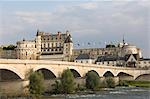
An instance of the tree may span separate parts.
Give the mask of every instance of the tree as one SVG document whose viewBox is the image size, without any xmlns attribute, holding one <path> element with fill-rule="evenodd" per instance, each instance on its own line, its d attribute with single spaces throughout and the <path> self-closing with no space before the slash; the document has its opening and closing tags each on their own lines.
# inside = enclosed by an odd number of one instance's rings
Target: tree
<svg viewBox="0 0 150 99">
<path fill-rule="evenodd" d="M 44 91 L 44 85 L 43 87 L 44 83 L 43 85 L 44 81 L 43 83 L 44 79 L 43 74 L 40 72 L 32 72 L 29 77 L 29 91 L 30 93 L 33 97 L 38 98 L 40 95 L 41 97 L 41 95 Z"/>
<path fill-rule="evenodd" d="M 3 47 L 3 50 L 13 50 L 18 46 L 12 45 L 10 45 L 6 47 Z"/>
<path fill-rule="evenodd" d="M 93 71 L 91 71 L 87 73 L 86 76 L 86 88 L 93 90 L 98 90 L 99 88 L 100 79 L 98 75 Z"/>
<path fill-rule="evenodd" d="M 108 88 L 115 88 L 115 82 L 113 78 L 112 77 L 108 77 L 107 79 L 106 77 L 106 83 Z"/>
<path fill-rule="evenodd" d="M 108 44 L 107 46 L 106 44 L 106 48 L 114 48 L 116 46 L 112 44 Z"/>
<path fill-rule="evenodd" d="M 61 85 L 60 81 L 56 80 L 54 84 L 52 84 L 52 89 L 53 87 L 52 93 L 57 94 L 63 93 L 62 92 L 62 83 Z"/>
<path fill-rule="evenodd" d="M 61 79 L 62 89 L 63 93 L 73 93 L 75 90 L 75 86 L 74 77 L 71 71 L 69 70 L 71 69 L 67 69 L 65 70 L 64 70 L 61 76 L 61 77 L 60 81 Z"/>
</svg>

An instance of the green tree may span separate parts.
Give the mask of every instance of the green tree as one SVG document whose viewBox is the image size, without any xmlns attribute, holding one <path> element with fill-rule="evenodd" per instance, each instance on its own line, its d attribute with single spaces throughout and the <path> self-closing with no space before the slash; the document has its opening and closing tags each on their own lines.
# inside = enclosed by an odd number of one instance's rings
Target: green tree
<svg viewBox="0 0 150 99">
<path fill-rule="evenodd" d="M 116 84 L 115 86 L 115 82 L 113 78 L 111 77 L 107 77 L 106 79 L 106 83 L 108 88 L 115 88 Z"/>
<path fill-rule="evenodd" d="M 100 80 L 99 76 L 93 71 L 91 71 L 87 73 L 86 76 L 86 88 L 93 90 L 99 90 L 99 86 Z"/>
<path fill-rule="evenodd" d="M 67 69 L 65 70 L 64 70 L 61 76 L 61 77 L 60 81 L 61 79 L 62 89 L 63 93 L 67 94 L 68 93 L 73 93 L 75 90 L 75 86 L 74 77 L 71 71 L 69 70 L 71 69 Z"/>
<path fill-rule="evenodd" d="M 18 46 L 12 45 L 10 45 L 6 47 L 3 47 L 3 50 L 13 50 Z"/>
<path fill-rule="evenodd" d="M 116 46 L 112 44 L 108 44 L 107 46 L 106 44 L 106 48 L 114 48 Z"/>
<path fill-rule="evenodd" d="M 43 87 L 44 83 L 43 85 L 44 81 L 44 78 L 42 73 L 40 72 L 32 72 L 29 77 L 29 91 L 32 96 L 36 98 L 39 98 L 44 91 L 44 85 Z"/>
<path fill-rule="evenodd" d="M 62 93 L 62 83 L 61 85 L 60 81 L 56 80 L 54 84 L 52 84 L 52 89 L 53 87 L 52 93 L 54 94 L 58 94 Z"/>
</svg>

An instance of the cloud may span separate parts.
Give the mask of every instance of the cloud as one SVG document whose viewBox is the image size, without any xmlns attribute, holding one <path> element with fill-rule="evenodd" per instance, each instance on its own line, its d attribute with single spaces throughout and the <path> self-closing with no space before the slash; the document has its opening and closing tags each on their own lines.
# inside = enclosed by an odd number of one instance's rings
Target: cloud
<svg viewBox="0 0 150 99">
<path fill-rule="evenodd" d="M 36 12 L 38 11 L 30 12 L 23 12 L 19 11 L 15 13 L 17 17 L 21 19 L 21 20 L 30 24 L 34 24 L 38 22 L 43 23 L 47 22 L 48 19 L 49 21 L 51 14 L 52 13 L 46 12 Z"/>
<path fill-rule="evenodd" d="M 78 6 L 81 7 L 81 8 L 91 10 L 89 9 L 94 9 L 98 8 L 98 6 L 96 2 L 89 2 L 87 3 L 83 3 Z"/>
<path fill-rule="evenodd" d="M 5 22 L 5 30 L 2 32 L 7 33 L 13 32 L 17 34 L 18 34 L 22 32 L 26 32 L 28 33 L 24 33 L 24 37 L 28 36 L 29 37 L 34 34 L 33 32 L 38 28 L 43 31 L 46 31 L 54 33 L 57 31 L 63 31 L 67 30 L 71 31 L 72 34 L 75 41 L 92 41 L 92 40 L 104 42 L 106 41 L 110 42 L 111 41 L 116 41 L 121 40 L 123 34 L 126 33 L 127 39 L 128 40 L 135 43 L 135 45 L 139 45 L 140 47 L 150 49 L 144 43 L 148 42 L 149 36 L 149 32 L 148 28 L 150 24 L 149 23 L 149 1 L 148 3 L 147 1 L 145 6 L 145 2 L 135 1 L 129 2 L 131 1 L 126 1 L 106 2 L 98 1 L 96 2 L 74 2 L 70 3 L 68 2 L 54 5 L 46 10 L 42 11 L 33 10 L 32 8 L 32 11 L 28 9 L 21 10 L 19 9 L 14 12 L 13 12 L 15 17 L 13 17 L 7 21 L 6 19 Z M 41 4 L 41 8 L 42 7 L 46 6 Z M 144 41 L 140 42 L 141 39 L 144 39 Z M 15 23 L 16 27 L 13 27 Z M 14 20 L 13 22 L 9 20 Z"/>
</svg>

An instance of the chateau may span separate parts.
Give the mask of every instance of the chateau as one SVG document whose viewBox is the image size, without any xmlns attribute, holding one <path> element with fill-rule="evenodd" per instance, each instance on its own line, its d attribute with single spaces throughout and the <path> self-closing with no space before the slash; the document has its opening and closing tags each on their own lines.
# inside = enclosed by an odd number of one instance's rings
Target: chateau
<svg viewBox="0 0 150 99">
<path fill-rule="evenodd" d="M 37 30 L 36 36 L 34 40 L 27 40 L 23 39 L 22 41 L 18 41 L 17 44 L 17 46 L 14 51 L 0 51 L 0 57 L 3 58 L 15 58 L 19 59 L 36 60 L 47 60 L 64 61 L 68 61 L 80 63 L 96 64 L 101 65 L 105 65 L 110 66 L 108 65 L 115 66 L 123 66 L 144 67 L 149 68 L 150 66 L 150 59 L 146 59 L 142 56 L 140 48 L 137 48 L 136 46 L 126 43 L 123 38 L 123 42 L 118 44 L 119 45 L 113 45 L 109 44 L 109 46 L 105 48 L 90 48 L 74 49 L 73 47 L 73 43 L 72 39 L 71 34 L 68 30 L 64 33 L 58 32 L 54 34 L 50 33 L 40 32 L 42 31 Z M 9 53 L 9 55 L 6 54 Z"/>
<path fill-rule="evenodd" d="M 16 51 L 18 60 L 19 59 L 31 59 L 48 60 L 57 60 L 66 61 L 70 61 L 71 55 L 72 57 L 73 44 L 71 36 L 69 32 L 70 31 L 66 31 L 66 33 L 63 33 L 59 32 L 55 34 L 40 32 L 38 29 L 35 40 L 27 40 L 19 41 L 17 42 L 17 46 Z"/>
</svg>

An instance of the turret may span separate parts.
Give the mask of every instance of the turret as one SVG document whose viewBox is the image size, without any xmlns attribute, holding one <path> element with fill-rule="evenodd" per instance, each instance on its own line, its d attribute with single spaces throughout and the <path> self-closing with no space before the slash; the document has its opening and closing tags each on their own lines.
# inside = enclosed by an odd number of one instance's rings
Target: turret
<svg viewBox="0 0 150 99">
<path fill-rule="evenodd" d="M 64 60 L 68 60 L 69 61 L 72 55 L 73 45 L 72 39 L 70 34 L 69 34 L 64 42 L 64 49 L 63 54 L 68 58 Z"/>
</svg>

